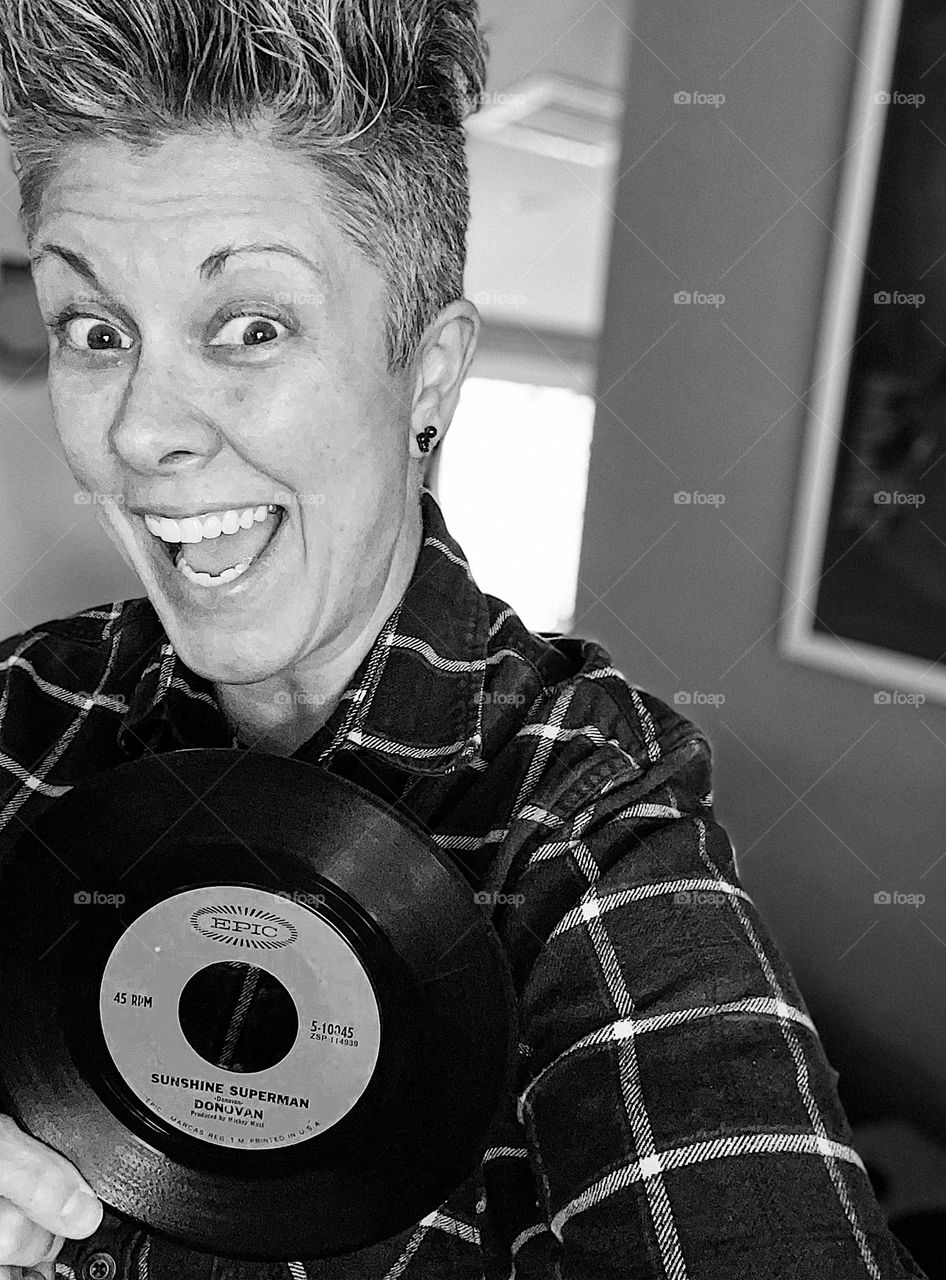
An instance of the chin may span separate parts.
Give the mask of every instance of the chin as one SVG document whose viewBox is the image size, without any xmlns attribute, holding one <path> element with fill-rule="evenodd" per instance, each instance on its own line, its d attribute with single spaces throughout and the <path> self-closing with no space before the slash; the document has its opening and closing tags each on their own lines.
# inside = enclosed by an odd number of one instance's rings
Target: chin
<svg viewBox="0 0 946 1280">
<path fill-rule="evenodd" d="M 261 623 L 258 630 L 236 630 L 222 621 L 218 624 L 206 622 L 196 626 L 182 627 L 173 612 L 168 617 L 154 601 L 165 630 L 174 648 L 186 666 L 196 674 L 215 683 L 238 684 L 256 684 L 272 678 L 293 664 L 298 646 L 276 647 L 273 643 L 272 624 Z"/>
</svg>

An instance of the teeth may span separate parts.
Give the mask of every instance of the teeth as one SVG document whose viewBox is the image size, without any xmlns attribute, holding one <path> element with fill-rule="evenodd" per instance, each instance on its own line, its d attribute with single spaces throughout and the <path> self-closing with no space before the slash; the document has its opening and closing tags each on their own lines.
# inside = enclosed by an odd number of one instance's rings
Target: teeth
<svg viewBox="0 0 946 1280">
<path fill-rule="evenodd" d="M 195 544 L 206 538 L 214 539 L 220 536 L 235 533 L 239 528 L 248 529 L 255 522 L 262 522 L 277 511 L 275 503 L 252 507 L 190 517 L 180 520 L 148 514 L 144 516 L 145 523 L 150 532 L 165 542 Z"/>
<path fill-rule="evenodd" d="M 175 562 L 177 569 L 189 580 L 200 585 L 219 585 L 229 582 L 242 575 L 253 561 L 255 557 L 223 571 L 218 576 L 193 570 L 187 563 L 183 555 L 179 555 Z"/>
</svg>

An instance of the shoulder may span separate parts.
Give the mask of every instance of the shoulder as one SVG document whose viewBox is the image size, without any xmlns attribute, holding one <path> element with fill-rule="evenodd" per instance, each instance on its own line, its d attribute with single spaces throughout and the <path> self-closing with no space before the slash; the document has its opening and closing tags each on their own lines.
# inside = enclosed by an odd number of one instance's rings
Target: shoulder
<svg viewBox="0 0 946 1280">
<path fill-rule="evenodd" d="M 115 684 L 115 670 L 130 671 L 134 665 L 129 661 L 116 662 L 116 651 L 119 639 L 135 646 L 141 645 L 142 633 L 136 624 L 144 621 L 148 603 L 146 598 L 104 603 L 61 617 L 46 620 L 0 640 L 0 734 L 11 732 L 11 719 L 20 723 L 31 720 L 37 707 L 42 705 L 44 725 L 51 717 L 58 724 L 56 708 L 67 709 L 82 704 L 99 686 Z"/>
<path fill-rule="evenodd" d="M 8 669 L 12 659 L 15 666 L 17 656 L 29 650 L 44 651 L 52 654 L 74 645 L 106 651 L 112 646 L 117 636 L 132 629 L 134 624 L 146 621 L 154 612 L 147 597 L 102 603 L 62 617 L 52 618 L 0 640 L 0 663 L 3 669 Z"/>
<path fill-rule="evenodd" d="M 108 624 L 107 620 L 114 606 L 105 604 L 88 608 L 70 615 L 47 620 L 0 640 L 0 659 L 8 669 L 12 658 L 14 666 L 18 656 L 33 648 L 55 648 L 77 642 L 87 646 L 101 643 Z M 44 643 L 49 638 L 49 647 Z"/>
<path fill-rule="evenodd" d="M 508 606 L 489 597 L 491 618 L 484 697 L 495 723 L 504 724 L 500 739 L 529 740 L 533 774 L 541 767 L 546 788 L 556 775 L 561 783 L 570 777 L 572 798 L 618 780 L 654 787 L 661 779 L 696 771 L 692 779 L 695 791 L 703 797 L 708 792 L 711 749 L 706 733 L 677 708 L 627 677 L 615 664 L 609 650 L 595 639 L 558 633 L 530 631 Z M 504 719 L 493 703 L 505 694 Z"/>
<path fill-rule="evenodd" d="M 111 602 L 38 623 L 0 641 L 0 776 L 15 779 L 23 788 L 15 802 L 17 808 L 32 795 L 52 796 L 92 773 L 124 760 L 116 745 L 116 728 L 132 703 L 140 677 L 140 667 L 153 660 L 152 632 L 140 610 L 141 600 Z M 0 815 L 0 837 L 12 810 Z"/>
</svg>

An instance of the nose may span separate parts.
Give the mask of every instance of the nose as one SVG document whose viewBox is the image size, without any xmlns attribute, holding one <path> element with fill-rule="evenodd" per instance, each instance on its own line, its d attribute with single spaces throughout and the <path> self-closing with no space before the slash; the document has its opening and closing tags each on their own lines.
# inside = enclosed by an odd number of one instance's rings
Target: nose
<svg viewBox="0 0 946 1280">
<path fill-rule="evenodd" d="M 143 474 L 160 474 L 203 465 L 222 448 L 222 440 L 210 414 L 201 406 L 199 391 L 181 371 L 181 363 L 166 357 L 163 361 L 153 353 L 148 361 L 140 361 L 132 374 L 109 432 L 109 443 L 116 454 L 131 468 Z"/>
</svg>

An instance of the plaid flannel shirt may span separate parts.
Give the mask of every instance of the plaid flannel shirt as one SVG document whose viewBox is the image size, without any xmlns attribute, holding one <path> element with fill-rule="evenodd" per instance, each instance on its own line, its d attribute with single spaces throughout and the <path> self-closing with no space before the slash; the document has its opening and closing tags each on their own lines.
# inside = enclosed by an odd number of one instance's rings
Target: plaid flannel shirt
<svg viewBox="0 0 946 1280">
<path fill-rule="evenodd" d="M 709 743 L 697 727 L 657 698 L 629 684 L 597 642 L 528 630 L 507 603 L 479 591 L 430 491 L 422 493 L 424 537 L 411 582 L 329 719 L 294 756 L 349 778 L 420 823 L 487 901 L 515 977 L 521 1037 L 513 1089 L 499 1112 L 477 1173 L 420 1222 L 391 1240 L 343 1258 L 277 1263 L 240 1262 L 185 1248 L 106 1209 L 101 1227 L 84 1242 L 66 1241 L 57 1266 L 60 1278 L 89 1280 L 93 1254 L 110 1254 L 119 1280 L 578 1280 L 778 1280 L 887 1280 L 924 1274 L 888 1230 L 851 1137 L 831 1068 L 796 983 L 738 877 L 730 841 L 713 816 Z M 216 702 L 212 686 L 182 665 L 147 597 L 98 607 L 31 628 L 0 643 L 0 846 L 56 797 L 95 773 L 146 754 L 186 747 L 239 747 Z"/>
</svg>

